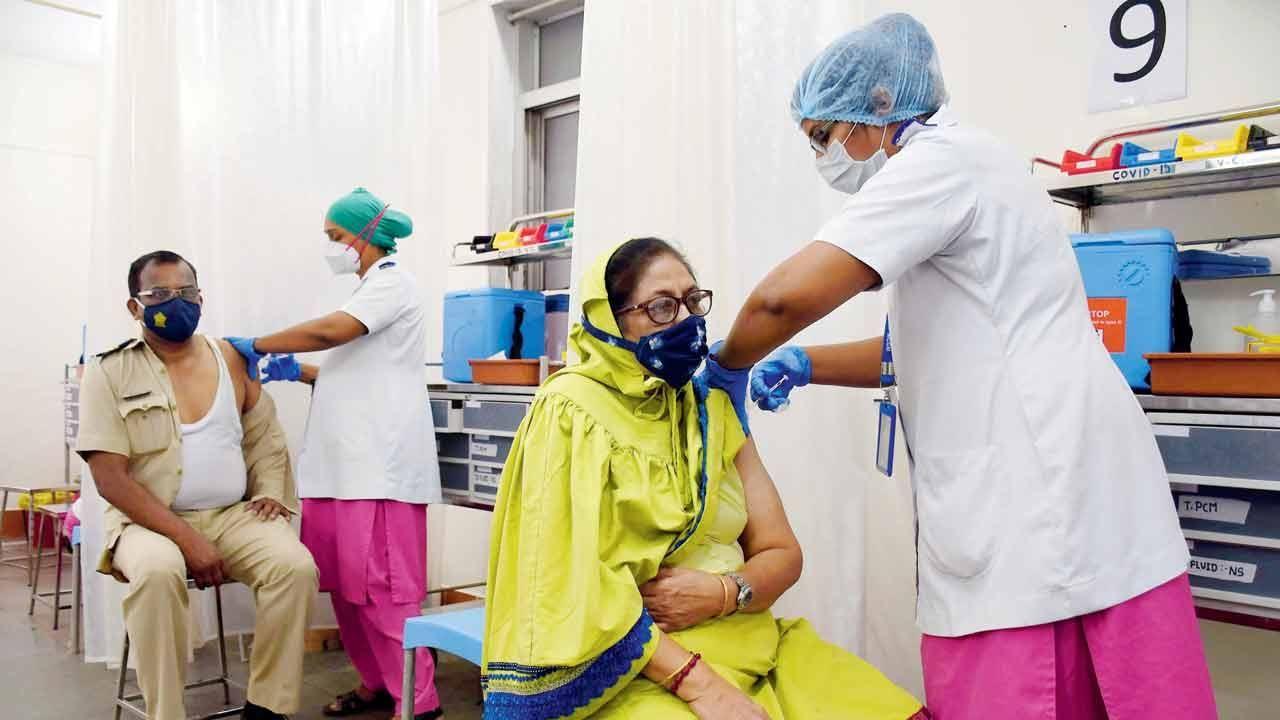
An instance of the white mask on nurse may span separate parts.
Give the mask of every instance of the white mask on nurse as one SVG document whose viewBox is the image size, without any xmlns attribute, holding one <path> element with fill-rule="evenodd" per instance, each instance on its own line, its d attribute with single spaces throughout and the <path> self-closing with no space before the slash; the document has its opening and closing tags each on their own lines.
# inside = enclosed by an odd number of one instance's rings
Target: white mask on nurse
<svg viewBox="0 0 1280 720">
<path fill-rule="evenodd" d="M 360 265 L 360 255 L 351 244 L 326 240 L 327 245 L 325 258 L 332 272 L 336 275 L 352 274 L 358 272 Z"/>
<path fill-rule="evenodd" d="M 848 194 L 854 194 L 860 190 L 867 180 L 884 166 L 888 158 L 886 151 L 883 147 L 888 125 L 885 125 L 879 148 L 867 160 L 853 160 L 843 145 L 848 139 L 848 134 L 843 141 L 831 141 L 824 153 L 816 158 L 816 170 L 833 189 Z"/>
</svg>

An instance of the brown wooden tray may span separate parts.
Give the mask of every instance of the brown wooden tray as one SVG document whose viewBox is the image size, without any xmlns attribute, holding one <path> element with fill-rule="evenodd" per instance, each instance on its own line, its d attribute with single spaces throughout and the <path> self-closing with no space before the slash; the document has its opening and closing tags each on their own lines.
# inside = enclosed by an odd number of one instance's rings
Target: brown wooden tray
<svg viewBox="0 0 1280 720">
<path fill-rule="evenodd" d="M 1143 356 L 1150 361 L 1152 394 L 1160 395 L 1218 396 L 1229 397 L 1280 397 L 1280 353 L 1151 353 Z"/>
</svg>

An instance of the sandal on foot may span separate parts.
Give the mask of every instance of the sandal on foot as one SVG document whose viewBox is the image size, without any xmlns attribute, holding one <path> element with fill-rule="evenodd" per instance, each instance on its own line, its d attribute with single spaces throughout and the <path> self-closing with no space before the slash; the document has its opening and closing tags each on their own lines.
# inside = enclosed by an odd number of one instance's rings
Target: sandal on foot
<svg viewBox="0 0 1280 720">
<path fill-rule="evenodd" d="M 378 691 L 373 700 L 366 700 L 353 690 L 336 697 L 334 701 L 323 708 L 322 712 L 327 717 L 344 717 L 367 712 L 371 710 L 379 710 L 390 709 L 394 707 L 394 700 L 386 690 Z"/>
</svg>

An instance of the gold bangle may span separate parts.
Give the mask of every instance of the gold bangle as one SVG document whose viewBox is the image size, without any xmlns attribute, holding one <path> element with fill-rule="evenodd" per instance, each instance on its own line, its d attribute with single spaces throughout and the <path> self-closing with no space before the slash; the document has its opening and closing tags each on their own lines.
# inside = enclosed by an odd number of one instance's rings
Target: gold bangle
<svg viewBox="0 0 1280 720">
<path fill-rule="evenodd" d="M 676 675 L 680 674 L 682 670 L 694 660 L 694 656 L 691 652 L 688 660 L 681 662 L 680 667 L 676 667 L 676 671 L 670 675 L 668 675 L 658 684 L 665 688 L 674 680 L 676 679 Z"/>
<path fill-rule="evenodd" d="M 724 599 L 722 603 L 722 608 L 719 617 L 723 618 L 731 613 L 735 606 L 731 596 L 732 591 L 729 585 L 729 580 L 723 575 L 718 575 L 722 584 L 722 588 L 724 592 Z"/>
<path fill-rule="evenodd" d="M 689 658 L 683 663 L 673 672 L 669 675 L 659 684 L 663 687 L 669 689 L 670 682 L 674 679 L 692 663 L 696 660 L 696 656 L 694 654 L 690 654 Z"/>
</svg>

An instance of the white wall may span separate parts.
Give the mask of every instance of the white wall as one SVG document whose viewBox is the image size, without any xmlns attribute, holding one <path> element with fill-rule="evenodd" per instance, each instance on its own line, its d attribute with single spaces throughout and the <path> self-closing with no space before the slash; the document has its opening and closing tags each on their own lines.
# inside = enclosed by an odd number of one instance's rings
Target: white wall
<svg viewBox="0 0 1280 720">
<path fill-rule="evenodd" d="M 64 363 L 76 363 L 80 353 L 80 330 L 87 299 L 87 268 L 93 194 L 98 69 L 97 21 L 12 0 L 0 0 L 0 232 L 8 239 L 9 259 L 0 264 L 0 283 L 9 308 L 0 324 L 0 330 L 10 351 L 0 357 L 0 383 L 7 412 L 0 418 L 0 448 L 8 464 L 6 478 L 31 483 L 59 483 L 63 476 L 61 381 Z"/>
<path fill-rule="evenodd" d="M 436 154 L 441 192 L 439 225 L 444 243 L 468 242 L 472 236 L 503 229 L 516 213 L 514 184 L 517 120 L 514 52 L 517 33 L 505 19 L 505 10 L 493 6 L 488 0 L 441 0 L 439 9 L 440 79 L 439 145 Z M 429 510 L 429 586 L 438 587 L 469 583 L 485 579 L 491 513 L 453 506 L 438 505 Z M 489 286 L 489 272 L 478 268 L 456 268 L 449 270 L 447 287 L 433 290 L 435 301 L 442 302 L 445 291 Z"/>
</svg>

